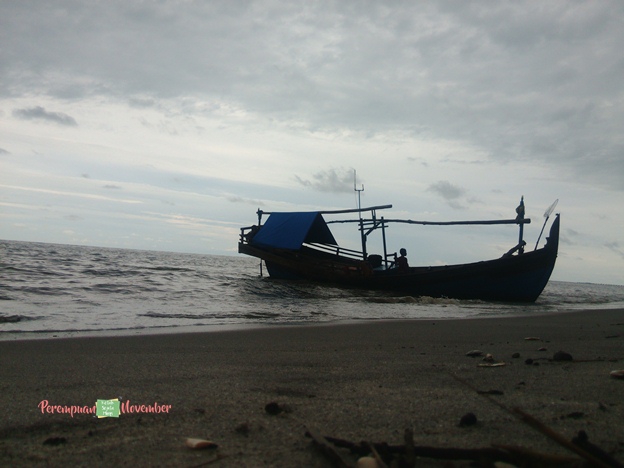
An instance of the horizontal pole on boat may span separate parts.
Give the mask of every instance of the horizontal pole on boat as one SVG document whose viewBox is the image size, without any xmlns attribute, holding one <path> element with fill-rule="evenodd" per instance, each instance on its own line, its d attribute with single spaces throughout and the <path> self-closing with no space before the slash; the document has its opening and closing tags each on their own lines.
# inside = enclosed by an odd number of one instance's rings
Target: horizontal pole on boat
<svg viewBox="0 0 624 468">
<path fill-rule="evenodd" d="M 390 219 L 384 221 L 391 222 L 395 222 L 411 224 L 432 225 L 486 225 L 509 224 L 531 224 L 531 218 L 525 218 L 523 219 L 514 219 L 492 220 L 485 220 L 463 221 L 442 221 L 438 222 L 430 221 L 414 221 L 410 220 Z"/>
<path fill-rule="evenodd" d="M 390 205 L 382 205 L 363 208 L 350 209 L 338 210 L 333 210 L 317 211 L 321 214 L 339 214 L 354 213 L 370 211 L 385 209 L 390 209 L 394 205 L 388 204 Z M 258 210 L 258 214 L 269 215 L 273 213 L 273 212 Z"/>
<path fill-rule="evenodd" d="M 524 219 L 515 219 L 493 220 L 460 221 L 420 221 L 396 219 L 370 220 L 361 220 L 365 223 L 399 223 L 425 225 L 486 225 L 509 224 L 531 224 L 531 218 L 526 218 Z M 327 224 L 338 223 L 359 223 L 359 220 L 338 220 L 334 221 L 327 221 Z"/>
</svg>

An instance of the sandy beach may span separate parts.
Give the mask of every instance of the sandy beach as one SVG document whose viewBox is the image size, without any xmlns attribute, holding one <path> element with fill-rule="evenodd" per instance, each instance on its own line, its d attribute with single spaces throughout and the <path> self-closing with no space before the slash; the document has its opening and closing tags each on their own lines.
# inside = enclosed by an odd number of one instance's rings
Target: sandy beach
<svg viewBox="0 0 624 468">
<path fill-rule="evenodd" d="M 164 335 L 9 341 L 0 341 L 0 466 L 133 465 L 137 466 L 300 467 L 338 466 L 306 435 L 306 431 L 350 441 L 405 445 L 405 429 L 412 430 L 415 446 L 445 449 L 477 449 L 512 445 L 543 454 L 582 459 L 520 419 L 519 414 L 529 415 L 569 442 L 583 430 L 593 444 L 624 464 L 624 380 L 611 377 L 611 371 L 624 369 L 624 310 L 595 310 L 543 316 L 461 320 L 374 322 Z M 98 418 L 87 412 L 97 401 L 121 398 L 119 417 Z M 219 447 L 197 450 L 184 446 L 187 438 L 209 439 Z M 335 450 L 347 464 L 354 465 L 359 456 L 342 447 Z M 418 466 L 442 466 L 447 460 L 422 457 Z M 468 465 L 469 461 L 454 460 L 455 466 Z M 478 350 L 484 355 L 471 357 L 467 353 Z M 476 419 L 460 421 L 470 412 Z"/>
</svg>

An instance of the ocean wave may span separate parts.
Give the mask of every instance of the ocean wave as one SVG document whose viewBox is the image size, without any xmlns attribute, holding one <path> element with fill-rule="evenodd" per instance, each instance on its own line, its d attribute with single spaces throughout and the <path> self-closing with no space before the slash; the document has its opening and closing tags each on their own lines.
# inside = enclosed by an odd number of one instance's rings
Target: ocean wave
<svg viewBox="0 0 624 468">
<path fill-rule="evenodd" d="M 51 268 L 33 267 L 32 268 L 13 266 L 4 266 L 3 269 L 4 272 L 11 272 L 12 277 L 19 276 L 23 276 L 31 278 L 39 276 L 54 277 L 66 277 L 72 275 L 64 271 L 59 271 Z"/>
<path fill-rule="evenodd" d="M 11 291 L 29 294 L 52 296 L 73 295 L 69 290 L 65 288 L 45 286 L 16 286 L 9 288 Z"/>
<path fill-rule="evenodd" d="M 0 315 L 0 323 L 16 323 L 24 321 L 28 321 L 40 319 L 40 317 L 31 317 L 20 315 L 6 315 L 2 314 L 4 315 Z"/>
<path fill-rule="evenodd" d="M 116 269 L 105 269 L 85 268 L 81 273 L 86 275 L 90 275 L 100 277 L 102 276 L 107 277 L 123 277 L 134 276 L 139 277 L 148 275 L 143 271 L 136 270 Z"/>
<path fill-rule="evenodd" d="M 76 333 L 105 332 L 122 332 L 136 330 L 171 328 L 171 325 L 138 325 L 140 326 L 117 327 L 112 327 L 104 329 L 97 327 L 75 328 L 62 328 L 34 330 L 10 330 L 9 334 L 47 335 L 57 333 L 65 335 Z M 176 327 L 179 325 L 175 325 L 172 327 Z"/>
<path fill-rule="evenodd" d="M 101 283 L 95 285 L 82 287 L 82 290 L 87 292 L 104 293 L 114 295 L 118 294 L 123 295 L 128 295 L 152 292 L 157 292 L 161 290 L 160 288 L 143 286 L 144 285 L 130 285 L 126 283 L 121 284 L 113 283 Z"/>
<path fill-rule="evenodd" d="M 140 316 L 158 319 L 189 319 L 194 320 L 201 319 L 212 318 L 215 316 L 212 314 L 185 314 L 177 313 L 173 314 L 152 312 L 148 312 L 143 314 L 137 314 Z"/>
<path fill-rule="evenodd" d="M 182 272 L 194 272 L 195 270 L 189 268 L 175 267 L 171 267 L 158 266 L 154 267 L 142 267 L 148 270 L 159 271 L 163 271 Z"/>
<path fill-rule="evenodd" d="M 378 296 L 374 297 L 369 297 L 365 299 L 369 302 L 378 303 L 386 303 L 390 304 L 399 303 L 426 305 L 459 305 L 460 301 L 456 299 L 446 298 L 436 298 L 428 296 L 422 296 L 418 297 L 408 296 L 393 297 L 389 296 Z"/>
<path fill-rule="evenodd" d="M 283 281 L 260 276 L 256 259 L 172 253 L 0 241 L 0 247 L 5 246 L 0 272 L 0 323 L 3 330 L 47 333 L 56 330 L 63 332 L 95 331 L 226 324 L 258 324 L 311 323 L 344 320 L 468 318 L 478 316 L 501 316 L 522 313 L 556 312 L 589 307 L 601 308 L 624 307 L 624 286 L 616 286 L 551 281 L 535 304 L 500 303 L 427 297 L 395 296 L 381 292 L 335 287 L 331 285 L 302 281 Z"/>
</svg>

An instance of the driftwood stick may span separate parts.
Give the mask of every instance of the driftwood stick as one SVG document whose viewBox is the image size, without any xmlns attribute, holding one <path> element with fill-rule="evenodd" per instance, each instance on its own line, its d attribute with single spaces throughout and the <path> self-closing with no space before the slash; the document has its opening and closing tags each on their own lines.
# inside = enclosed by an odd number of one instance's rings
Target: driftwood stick
<svg viewBox="0 0 624 468">
<path fill-rule="evenodd" d="M 357 443 L 334 437 L 326 436 L 322 439 L 338 447 L 347 449 L 357 456 L 365 456 L 373 452 L 381 452 L 389 456 L 403 456 L 407 466 L 413 466 L 417 457 L 441 460 L 457 460 L 488 461 L 492 463 L 497 461 L 524 466 L 564 466 L 569 467 L 582 461 L 575 457 L 537 452 L 526 448 L 504 445 L 496 445 L 489 447 L 471 449 L 431 447 L 427 446 L 414 446 L 412 440 L 412 448 L 407 448 L 411 445 L 407 440 L 405 445 L 388 445 L 384 443 L 373 444 L 366 442 Z M 413 450 L 414 463 L 410 462 L 407 453 Z"/>
<path fill-rule="evenodd" d="M 370 443 L 368 444 L 369 446 L 372 454 L 380 468 L 388 468 L 386 464 L 380 456 L 376 449 L 375 448 L 374 444 Z"/>
<path fill-rule="evenodd" d="M 513 462 L 513 460 L 505 450 L 488 447 L 471 449 L 422 446 L 412 446 L 414 457 L 418 457 L 447 460 L 481 460 L 486 459 L 496 461 L 502 461 Z M 406 455 L 408 450 L 405 445 L 389 445 L 384 443 L 370 444 L 366 442 L 356 443 L 335 437 L 325 436 L 326 441 L 333 444 L 337 447 L 348 449 L 352 453 L 358 456 L 363 456 L 368 455 L 371 451 L 370 447 L 374 447 L 379 452 L 391 455 Z"/>
<path fill-rule="evenodd" d="M 413 435 L 413 431 L 410 429 L 406 429 L 404 433 L 405 449 L 405 461 L 409 467 L 414 467 L 416 463 L 415 448 L 414 440 Z"/>
<path fill-rule="evenodd" d="M 492 462 L 499 461 L 513 463 L 514 459 L 506 452 L 502 450 L 490 447 L 478 448 L 472 449 L 435 447 L 421 446 L 414 446 L 414 456 L 419 457 L 446 460 L 467 460 L 476 461 L 487 460 Z M 404 447 L 402 452 L 405 452 Z"/>
<path fill-rule="evenodd" d="M 609 468 L 609 465 L 595 457 L 582 448 L 574 444 L 558 433 L 534 417 L 516 407 L 511 410 L 512 414 L 516 415 L 519 419 L 557 443 L 580 456 L 592 464 L 592 466 Z"/>
<path fill-rule="evenodd" d="M 337 447 L 344 448 L 348 449 L 352 453 L 360 455 L 364 455 L 366 453 L 362 453 L 367 449 L 362 447 L 362 446 L 353 442 L 347 440 L 329 436 L 325 436 L 324 439 L 328 442 L 332 444 Z"/>
<path fill-rule="evenodd" d="M 523 466 L 541 465 L 554 466 L 563 466 L 568 467 L 576 463 L 578 464 L 583 462 L 576 457 L 555 454 L 541 453 L 524 447 L 500 444 L 496 444 L 492 446 L 506 451 L 514 456 L 515 460 L 522 462 Z"/>
<path fill-rule="evenodd" d="M 353 466 L 349 461 L 345 460 L 341 454 L 331 445 L 328 442 L 325 438 L 312 431 L 308 427 L 306 434 L 311 437 L 315 444 L 328 459 L 336 466 L 342 468 L 352 468 Z"/>
<path fill-rule="evenodd" d="M 608 468 L 610 466 L 598 459 L 580 447 L 569 441 L 563 436 L 547 426 L 536 418 L 516 407 L 512 409 L 503 404 L 486 394 L 480 395 L 500 408 L 516 417 L 526 424 L 533 428 L 565 448 L 577 454 L 592 464 L 592 466 Z M 467 381 L 454 374 L 449 373 L 454 379 L 478 393 L 478 389 Z"/>
<path fill-rule="evenodd" d="M 491 403 L 497 406 L 507 412 L 511 413 L 510 409 L 495 399 L 491 397 L 489 393 L 484 393 L 478 389 L 473 385 L 467 381 L 454 374 L 449 371 L 449 375 L 458 382 L 474 391 L 481 396 L 486 399 Z"/>
<path fill-rule="evenodd" d="M 572 443 L 580 447 L 597 458 L 605 462 L 610 466 L 617 468 L 624 468 L 624 466 L 603 450 L 599 447 L 595 445 L 590 442 L 587 435 L 585 431 L 579 431 L 578 435 L 572 439 Z"/>
</svg>

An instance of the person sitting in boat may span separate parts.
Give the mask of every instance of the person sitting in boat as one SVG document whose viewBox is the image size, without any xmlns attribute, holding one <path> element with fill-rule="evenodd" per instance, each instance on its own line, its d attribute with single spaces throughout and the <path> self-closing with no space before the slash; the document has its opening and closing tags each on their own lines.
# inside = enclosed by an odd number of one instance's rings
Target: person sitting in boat
<svg viewBox="0 0 624 468">
<path fill-rule="evenodd" d="M 406 256 L 407 252 L 405 248 L 401 248 L 399 254 L 400 252 L 400 256 L 395 260 L 395 265 L 397 269 L 401 272 L 407 272 L 409 268 L 409 266 L 408 261 Z"/>
<path fill-rule="evenodd" d="M 244 235 L 245 241 L 248 243 L 250 243 L 253 238 L 257 233 L 260 229 L 260 227 L 256 225 L 252 225 L 248 233 Z"/>
</svg>

